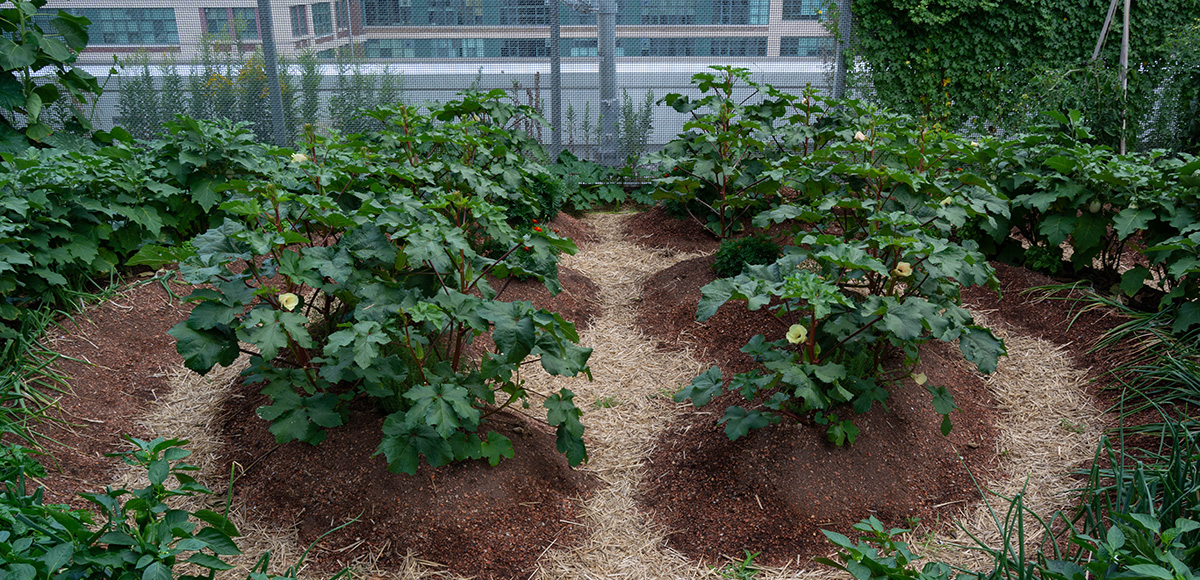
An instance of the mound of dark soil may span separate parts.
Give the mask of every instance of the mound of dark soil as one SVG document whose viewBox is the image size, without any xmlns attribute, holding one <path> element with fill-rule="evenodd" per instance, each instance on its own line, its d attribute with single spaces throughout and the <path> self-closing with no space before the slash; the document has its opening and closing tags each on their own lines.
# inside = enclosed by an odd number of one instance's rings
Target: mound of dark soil
<svg viewBox="0 0 1200 580">
<path fill-rule="evenodd" d="M 583 248 L 590 244 L 596 243 L 597 239 L 597 235 L 593 227 L 589 224 L 564 212 L 561 212 L 548 224 L 552 230 L 560 236 L 572 239 L 579 248 Z"/>
<path fill-rule="evenodd" d="M 688 217 L 678 218 L 669 212 L 662 206 L 656 206 L 648 210 L 634 215 L 626 223 L 627 231 L 633 242 L 646 248 L 657 250 L 667 250 L 686 253 L 715 251 L 719 245 L 717 237 L 695 220 Z"/>
<path fill-rule="evenodd" d="M 913 518 L 932 520 L 979 495 L 964 464 L 978 477 L 986 477 L 993 466 L 995 406 L 984 385 L 956 355 L 954 346 L 931 342 L 922 351 L 923 362 L 917 370 L 926 374 L 930 383 L 949 387 L 962 411 L 953 413 L 954 429 L 948 438 L 939 434 L 940 416 L 933 411 L 927 390 L 909 382 L 892 392 L 886 410 L 878 406 L 862 416 L 843 409 L 861 431 L 855 444 L 839 449 L 826 441 L 823 426 L 810 424 L 775 425 L 731 443 L 716 422 L 728 405 L 741 404 L 741 397 L 727 394 L 683 420 L 662 437 L 640 498 L 655 519 L 670 529 L 669 544 L 696 559 L 713 562 L 722 556 L 741 557 L 744 549 L 763 552 L 759 561 L 780 566 L 788 561 L 803 562 L 830 549 L 820 529 L 849 533 L 852 525 L 870 513 L 890 525 L 903 526 Z M 698 358 L 720 365 L 726 376 L 753 368 L 754 363 L 738 350 L 755 334 L 782 336 L 787 330 L 766 311 L 748 312 L 742 303 L 728 303 L 703 324 L 694 320 L 701 287 L 714 279 L 710 258 L 697 258 L 665 269 L 646 282 L 638 320 L 644 331 L 659 339 L 661 348 L 696 347 Z"/>
<path fill-rule="evenodd" d="M 56 363 L 58 371 L 69 378 L 69 385 L 49 414 L 62 422 L 36 426 L 49 455 L 40 457 L 49 475 L 40 482 L 46 489 L 46 503 L 61 503 L 88 510 L 93 505 L 77 496 L 84 492 L 102 492 L 119 460 L 104 455 L 131 449 L 122 436 L 148 437 L 137 422 L 148 406 L 170 389 L 167 370 L 182 365 L 182 357 L 175 352 L 175 340 L 166 333 L 169 328 L 188 316 L 191 307 L 180 303 L 174 296 L 187 296 L 192 288 L 186 285 L 133 282 L 112 299 L 79 312 L 47 331 L 47 344 L 62 356 Z"/>
<path fill-rule="evenodd" d="M 332 571 L 371 555 L 379 556 L 377 564 L 385 569 L 399 565 L 410 549 L 426 559 L 446 564 L 456 574 L 489 578 L 528 577 L 538 557 L 548 546 L 572 543 L 579 528 L 564 522 L 577 518 L 578 499 L 595 485 L 587 475 L 569 468 L 564 456 L 556 452 L 553 432 L 547 426 L 507 412 L 489 419 L 484 428 L 504 435 L 513 441 L 515 456 L 492 468 L 483 460 L 456 463 L 433 469 L 424 464 L 415 476 L 388 473 L 384 458 L 371 456 L 379 442 L 384 414 L 365 405 L 355 405 L 345 426 L 330 430 L 328 439 L 317 446 L 300 443 L 278 445 L 254 410 L 267 402 L 254 385 L 243 385 L 227 404 L 225 466 L 242 466 L 234 487 L 235 501 L 261 520 L 298 525 L 301 543 L 307 544 L 334 527 L 359 516 L 358 521 L 324 538 L 308 560 L 317 568 Z"/>
</svg>

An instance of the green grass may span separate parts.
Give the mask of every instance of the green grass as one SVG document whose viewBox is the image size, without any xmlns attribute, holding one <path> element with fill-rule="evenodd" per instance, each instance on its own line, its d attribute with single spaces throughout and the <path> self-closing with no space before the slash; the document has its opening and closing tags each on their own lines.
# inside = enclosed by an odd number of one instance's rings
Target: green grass
<svg viewBox="0 0 1200 580">
<path fill-rule="evenodd" d="M 54 324 L 55 312 L 48 309 L 24 311 L 13 326 L 0 328 L 4 344 L 0 351 L 0 433 L 9 433 L 29 445 L 38 447 L 40 438 L 36 431 L 37 425 L 49 419 L 48 410 L 54 407 L 58 397 L 67 391 L 67 378 L 57 371 L 53 364 L 62 357 L 43 343 L 44 332 Z"/>
</svg>

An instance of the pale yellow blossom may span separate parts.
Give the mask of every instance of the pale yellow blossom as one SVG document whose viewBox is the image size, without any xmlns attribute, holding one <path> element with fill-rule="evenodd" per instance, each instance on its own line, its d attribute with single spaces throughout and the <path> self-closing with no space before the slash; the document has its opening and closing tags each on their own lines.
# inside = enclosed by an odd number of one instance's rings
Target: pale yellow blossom
<svg viewBox="0 0 1200 580">
<path fill-rule="evenodd" d="M 799 344 L 807 340 L 807 330 L 803 325 L 795 324 L 789 328 L 786 337 L 790 344 Z"/>
<path fill-rule="evenodd" d="M 283 293 L 278 298 L 280 306 L 289 311 L 294 310 L 299 304 L 299 297 L 293 293 Z"/>
<path fill-rule="evenodd" d="M 309 159 L 305 154 L 301 153 L 296 153 L 291 156 L 291 161 L 294 163 L 301 164 L 307 162 Z"/>
<path fill-rule="evenodd" d="M 911 276 L 913 271 L 911 265 L 907 262 L 898 262 L 896 268 L 891 271 L 891 275 L 895 277 L 902 277 L 900 278 Z"/>
</svg>

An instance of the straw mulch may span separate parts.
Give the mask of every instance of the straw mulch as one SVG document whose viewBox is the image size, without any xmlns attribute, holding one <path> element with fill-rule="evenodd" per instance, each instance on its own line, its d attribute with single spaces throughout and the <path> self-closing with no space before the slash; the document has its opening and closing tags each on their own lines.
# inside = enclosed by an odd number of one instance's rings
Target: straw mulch
<svg viewBox="0 0 1200 580">
<path fill-rule="evenodd" d="M 599 477 L 604 485 L 582 502 L 587 538 L 578 546 L 551 546 L 540 559 L 534 577 L 550 579 L 633 578 L 670 579 L 716 577 L 716 570 L 689 561 L 665 545 L 665 534 L 640 511 L 635 499 L 647 458 L 661 431 L 686 410 L 670 400 L 673 393 L 704 369 L 686 352 L 661 352 L 638 331 L 634 319 L 643 281 L 655 272 L 695 255 L 652 252 L 629 242 L 623 228 L 627 215 L 599 214 L 587 218 L 601 238 L 563 264 L 588 276 L 600 287 L 601 313 L 582 334 L 582 344 L 595 348 L 590 362 L 594 380 L 551 378 L 539 372 L 526 377 L 533 392 L 548 393 L 564 387 L 576 392 L 576 403 L 583 409 L 590 460 L 585 468 Z M 1101 416 L 1080 388 L 1084 375 L 1059 348 L 993 324 L 992 328 L 1005 337 L 1010 355 L 987 380 L 1004 412 L 996 452 L 1002 466 L 1000 479 L 980 484 L 1006 497 L 1025 490 L 1025 505 L 1043 516 L 1068 505 L 1069 472 L 1089 460 L 1101 427 Z M 148 432 L 169 437 L 184 434 L 191 440 L 191 462 L 202 467 L 201 480 L 222 495 L 230 474 L 213 473 L 220 443 L 216 435 L 222 401 L 243 363 L 202 378 L 182 369 L 174 375 L 173 389 L 144 420 Z M 222 577 L 242 578 L 263 552 L 271 551 L 272 572 L 279 573 L 299 560 L 303 547 L 296 544 L 295 530 L 260 521 L 235 506 L 231 516 L 244 534 L 239 544 L 248 555 L 234 562 L 238 567 Z M 950 546 L 969 543 L 967 534 L 948 521 L 936 526 L 937 533 L 910 537 L 918 551 L 967 567 L 985 567 L 987 562 Z M 361 563 L 357 577 L 409 579 L 451 576 L 437 565 L 410 554 L 401 570 L 378 570 L 369 559 Z M 957 525 L 989 543 L 1001 538 L 985 504 L 961 508 Z M 761 570 L 760 578 L 836 578 L 834 571 L 814 566 L 806 570 Z M 200 500 L 220 509 L 222 496 Z M 125 484 L 132 483 L 133 469 L 121 477 Z M 985 324 L 986 313 L 975 314 Z"/>
</svg>

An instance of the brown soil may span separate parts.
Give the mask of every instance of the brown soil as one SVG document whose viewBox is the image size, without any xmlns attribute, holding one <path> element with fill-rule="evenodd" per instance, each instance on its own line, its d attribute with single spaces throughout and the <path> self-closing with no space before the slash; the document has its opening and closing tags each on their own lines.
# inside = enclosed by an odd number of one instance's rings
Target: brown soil
<svg viewBox="0 0 1200 580">
<path fill-rule="evenodd" d="M 231 465 L 246 466 L 234 485 L 236 500 L 263 521 L 297 525 L 301 542 L 306 545 L 339 525 L 359 516 L 358 521 L 324 538 L 307 561 L 317 569 L 335 571 L 358 560 L 377 555 L 376 565 L 386 569 L 399 566 L 410 549 L 426 559 L 444 563 L 457 574 L 495 578 L 526 577 L 533 569 L 537 558 L 548 546 L 574 543 L 578 528 L 565 522 L 577 518 L 577 499 L 594 486 L 590 477 L 569 468 L 564 457 L 555 450 L 553 431 L 547 426 L 510 413 L 494 416 L 481 430 L 493 430 L 513 440 L 515 456 L 492 468 L 483 460 L 457 463 L 433 469 L 424 464 L 414 476 L 388 473 L 383 457 L 370 457 L 378 443 L 385 414 L 368 406 L 354 405 L 344 426 L 329 431 L 329 438 L 318 446 L 296 443 L 278 445 L 254 410 L 268 402 L 255 385 L 242 385 L 227 404 L 225 473 Z"/>
<path fill-rule="evenodd" d="M 1078 367 L 1089 369 L 1089 377 L 1100 386 L 1106 385 L 1112 379 L 1106 372 L 1132 356 L 1130 345 L 1122 345 L 1096 353 L 1087 352 L 1102 336 L 1127 319 L 1108 309 L 1087 309 L 1085 303 L 1076 301 L 1083 294 L 1073 291 L 1058 291 L 1045 298 L 1045 292 L 1029 290 L 1037 287 L 1060 284 L 1060 282 L 1037 272 L 998 262 L 992 262 L 999 280 L 1002 299 L 997 301 L 994 292 L 980 287 L 964 289 L 963 302 L 985 311 L 995 309 L 1000 318 L 1025 333 L 1061 346 L 1069 350 Z"/>
<path fill-rule="evenodd" d="M 653 457 L 641 499 L 654 518 L 671 530 L 668 543 L 693 558 L 714 562 L 722 556 L 741 557 L 745 549 L 762 552 L 759 562 L 778 565 L 826 553 L 830 547 L 819 529 L 830 529 L 845 533 L 865 514 L 874 515 L 890 526 L 905 526 L 911 517 L 931 521 L 979 495 L 965 466 L 977 477 L 987 478 L 994 466 L 995 405 L 983 384 L 949 344 L 927 344 L 922 350 L 922 363 L 918 368 L 932 384 L 949 386 L 961 410 L 951 415 L 955 426 L 949 437 L 939 435 L 940 416 L 933 411 L 926 389 L 910 383 L 891 393 L 886 410 L 878 406 L 863 416 L 841 409 L 842 418 L 851 417 L 861 432 L 855 444 L 839 449 L 826 441 L 823 426 L 808 424 L 775 425 L 731 443 L 717 423 L 726 406 L 741 403 L 740 395 L 727 394 L 680 421 L 664 435 Z M 728 303 L 703 324 L 694 320 L 701 287 L 714 279 L 711 256 L 682 261 L 646 281 L 638 324 L 664 348 L 694 347 L 698 358 L 720 366 L 727 376 L 752 369 L 755 363 L 739 350 L 754 334 L 781 335 L 786 331 L 766 309 L 749 313 L 741 303 Z"/>
<path fill-rule="evenodd" d="M 171 296 L 159 282 L 151 282 L 129 287 L 112 299 L 78 313 L 47 333 L 50 345 L 64 357 L 57 365 L 59 372 L 69 377 L 70 392 L 59 399 L 58 410 L 51 413 L 63 423 L 48 423 L 38 430 L 47 438 L 46 451 L 52 455 L 42 458 L 49 474 L 41 482 L 46 488 L 47 503 L 64 503 L 80 509 L 91 506 L 77 495 L 81 492 L 102 492 L 119 460 L 104 455 L 130 449 L 123 436 L 147 437 L 137 422 L 147 407 L 170 388 L 167 371 L 182 365 L 182 358 L 175 352 L 175 340 L 165 333 L 169 328 L 186 317 L 190 309 Z M 192 290 L 187 286 L 170 284 L 175 296 L 186 296 Z"/>
<path fill-rule="evenodd" d="M 596 243 L 597 239 L 597 235 L 592 226 L 585 222 L 564 212 L 560 212 L 557 217 L 550 221 L 548 225 L 554 232 L 563 237 L 569 238 L 574 241 L 579 248 L 584 248 L 590 244 Z"/>
<path fill-rule="evenodd" d="M 547 425 L 512 414 L 497 415 L 480 430 L 494 430 L 514 441 L 514 457 L 492 468 L 483 460 L 451 464 L 433 470 L 424 464 L 415 476 L 388 473 L 383 457 L 371 457 L 379 442 L 385 413 L 361 406 L 353 408 L 345 426 L 329 430 L 329 438 L 316 447 L 297 442 L 279 446 L 254 411 L 268 402 L 256 385 L 242 385 L 226 405 L 224 473 L 234 464 L 251 467 L 236 480 L 235 496 L 265 521 L 297 525 L 302 544 L 310 543 L 322 534 L 362 513 L 360 520 L 324 539 L 308 560 L 317 569 L 335 571 L 356 560 L 375 555 L 383 568 L 400 564 L 409 549 L 462 575 L 490 578 L 528 577 L 538 557 L 547 547 L 575 542 L 578 499 L 594 486 L 594 478 L 569 468 L 564 456 L 555 450 L 555 434 Z M 557 312 L 583 329 L 596 314 L 596 285 L 584 275 L 567 268 L 559 268 L 563 291 L 553 298 L 543 284 L 535 280 L 512 280 L 501 297 L 505 300 L 530 300 L 535 306 Z M 483 336 L 475 348 L 491 344 Z M 498 290 L 503 281 L 492 284 Z"/>
<path fill-rule="evenodd" d="M 490 280 L 491 286 L 499 292 L 503 287 L 503 293 L 499 295 L 499 299 L 507 301 L 527 300 L 533 303 L 535 307 L 543 308 L 560 314 L 566 320 L 574 323 L 578 331 L 589 325 L 597 313 L 597 295 L 599 290 L 595 283 L 585 275 L 572 269 L 559 266 L 559 282 L 563 289 L 558 295 L 552 296 L 543 283 L 534 279 L 516 280 Z"/>
<path fill-rule="evenodd" d="M 646 248 L 654 250 L 667 250 L 684 253 L 710 252 L 716 250 L 720 240 L 695 220 L 689 217 L 677 218 L 667 211 L 663 206 L 659 205 L 633 216 L 627 223 L 627 228 L 635 243 Z"/>
</svg>

